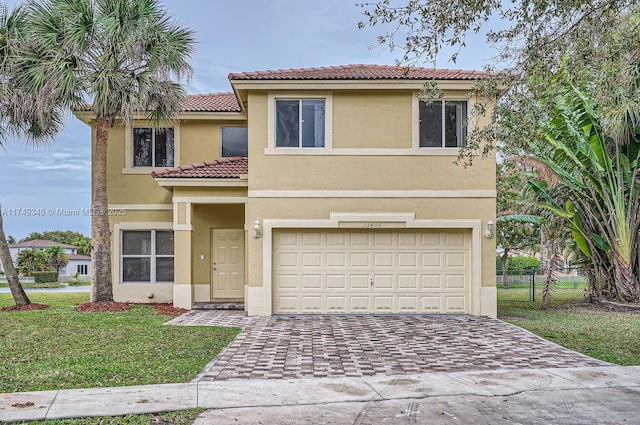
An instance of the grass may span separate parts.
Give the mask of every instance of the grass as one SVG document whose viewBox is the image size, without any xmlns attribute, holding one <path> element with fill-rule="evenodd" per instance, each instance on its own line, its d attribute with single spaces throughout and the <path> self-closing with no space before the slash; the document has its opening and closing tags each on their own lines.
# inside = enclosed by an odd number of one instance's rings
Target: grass
<svg viewBox="0 0 640 425">
<path fill-rule="evenodd" d="M 113 417 L 99 417 L 76 419 L 50 420 L 26 422 L 27 424 L 42 425 L 119 425 L 123 424 L 130 425 L 147 425 L 151 424 L 174 425 L 188 425 L 192 423 L 200 413 L 207 409 L 188 409 L 181 411 L 164 413 L 160 414 L 132 415 Z"/>
<path fill-rule="evenodd" d="M 73 309 L 75 305 L 89 301 L 89 293 L 30 293 L 31 302 L 51 305 L 49 310 L 14 312 L 0 312 L 0 393 L 6 392 L 118 386 L 187 382 L 194 378 L 240 331 L 234 328 L 164 326 L 163 324 L 172 317 L 160 315 L 149 306 L 135 306 L 129 311 L 118 313 L 80 313 Z M 14 304 L 9 294 L 0 294 L 0 307 Z"/>
<path fill-rule="evenodd" d="M 21 283 L 22 288 L 58 288 L 66 286 L 62 284 L 57 282 L 52 282 L 48 283 Z M 0 287 L 4 288 L 9 287 L 8 283 L 0 283 Z"/>
<path fill-rule="evenodd" d="M 501 319 L 528 330 L 544 338 L 576 351 L 601 360 L 620 365 L 640 365 L 640 312 L 624 312 L 610 311 L 598 306 L 577 302 L 571 299 L 563 299 L 554 294 L 555 301 L 545 310 L 540 310 L 538 302 L 498 301 L 498 315 Z"/>
</svg>

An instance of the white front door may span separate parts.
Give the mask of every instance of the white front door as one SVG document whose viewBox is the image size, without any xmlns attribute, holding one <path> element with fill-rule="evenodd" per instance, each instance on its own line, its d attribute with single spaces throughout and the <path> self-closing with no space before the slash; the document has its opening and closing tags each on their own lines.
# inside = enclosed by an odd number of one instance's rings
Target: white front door
<svg viewBox="0 0 640 425">
<path fill-rule="evenodd" d="M 244 298 L 244 273 L 245 269 L 244 258 L 244 230 L 240 229 L 212 229 L 211 236 L 212 250 L 212 299 L 218 299 L 227 298 L 240 299 Z"/>
</svg>

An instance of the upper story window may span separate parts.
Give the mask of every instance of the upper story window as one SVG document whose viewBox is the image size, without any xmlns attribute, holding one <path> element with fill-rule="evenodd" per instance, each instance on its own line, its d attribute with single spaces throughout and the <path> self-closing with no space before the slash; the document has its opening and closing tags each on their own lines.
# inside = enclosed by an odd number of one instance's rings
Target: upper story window
<svg viewBox="0 0 640 425">
<path fill-rule="evenodd" d="M 275 147 L 296 148 L 296 147 L 309 148 L 325 148 L 325 99 L 317 99 L 305 98 L 303 99 L 275 99 Z"/>
<path fill-rule="evenodd" d="M 432 148 L 463 147 L 466 143 L 467 101 L 459 101 L 439 100 L 428 103 L 424 101 L 419 101 L 419 146 Z"/>
<path fill-rule="evenodd" d="M 248 157 L 248 127 L 221 127 L 221 157 Z"/>
<path fill-rule="evenodd" d="M 170 167 L 174 166 L 174 128 L 160 128 L 156 129 L 150 128 L 133 128 L 133 167 Z"/>
</svg>

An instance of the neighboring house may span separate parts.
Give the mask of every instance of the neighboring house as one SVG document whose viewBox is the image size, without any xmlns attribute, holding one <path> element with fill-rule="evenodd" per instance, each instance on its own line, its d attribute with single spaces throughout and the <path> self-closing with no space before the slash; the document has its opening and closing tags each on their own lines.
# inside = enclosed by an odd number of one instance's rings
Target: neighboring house
<svg viewBox="0 0 640 425">
<path fill-rule="evenodd" d="M 9 246 L 11 257 L 15 264 L 16 258 L 19 252 L 26 249 L 43 250 L 52 246 L 61 246 L 70 259 L 67 265 L 59 269 L 59 274 L 60 280 L 64 280 L 77 273 L 82 277 L 88 277 L 91 273 L 91 260 L 90 256 L 82 255 L 78 254 L 78 247 L 72 245 L 60 243 L 49 240 L 42 240 L 38 239 L 18 243 Z"/>
<path fill-rule="evenodd" d="M 475 99 L 467 97 L 480 72 L 415 68 L 407 72 L 396 66 L 349 65 L 345 66 L 229 74 L 233 92 L 189 96 L 178 121 L 153 131 L 149 122 L 136 121 L 130 126 L 115 125 L 110 134 L 108 174 L 112 232 L 114 297 L 119 301 L 158 301 L 190 309 L 195 302 L 244 301 L 248 315 L 311 313 L 357 314 L 366 313 L 465 313 L 496 316 L 495 237 L 486 237 L 488 221 L 495 221 L 495 158 L 478 159 L 468 168 L 453 164 L 468 132 L 466 119 Z M 436 80 L 445 98 L 429 104 L 418 99 L 418 92 L 427 80 Z M 75 112 L 83 121 L 95 128 L 90 111 Z"/>
</svg>

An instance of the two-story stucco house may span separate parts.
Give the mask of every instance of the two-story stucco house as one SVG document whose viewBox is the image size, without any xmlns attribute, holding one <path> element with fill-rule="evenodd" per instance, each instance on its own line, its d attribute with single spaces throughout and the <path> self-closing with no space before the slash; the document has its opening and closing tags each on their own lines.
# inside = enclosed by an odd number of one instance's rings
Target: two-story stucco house
<svg viewBox="0 0 640 425">
<path fill-rule="evenodd" d="M 17 256 L 20 251 L 28 249 L 37 250 L 43 250 L 52 246 L 61 246 L 63 250 L 68 256 L 68 263 L 58 269 L 60 281 L 68 281 L 70 277 L 77 274 L 78 277 L 89 278 L 91 271 L 91 256 L 78 254 L 79 247 L 72 245 L 59 243 L 54 241 L 37 239 L 18 243 L 9 246 L 10 255 L 15 264 Z M 0 264 L 0 271 L 3 269 Z"/>
<path fill-rule="evenodd" d="M 114 293 L 117 301 L 159 301 L 190 309 L 197 302 L 244 301 L 248 315 L 397 313 L 406 314 L 458 313 L 496 316 L 495 262 L 495 238 L 487 233 L 488 223 L 495 219 L 495 158 L 479 159 L 466 169 L 453 163 L 468 131 L 467 114 L 476 98 L 468 95 L 480 72 L 413 68 L 408 72 L 396 66 L 351 65 L 343 66 L 229 74 L 232 93 L 189 96 L 178 121 L 158 130 L 143 121 L 112 128 L 108 159 L 109 207 L 127 213 L 111 215 Z M 420 89 L 427 80 L 435 80 L 443 94 L 443 99 L 428 103 L 417 98 Z M 91 114 L 78 112 L 77 116 L 92 126 Z"/>
</svg>

